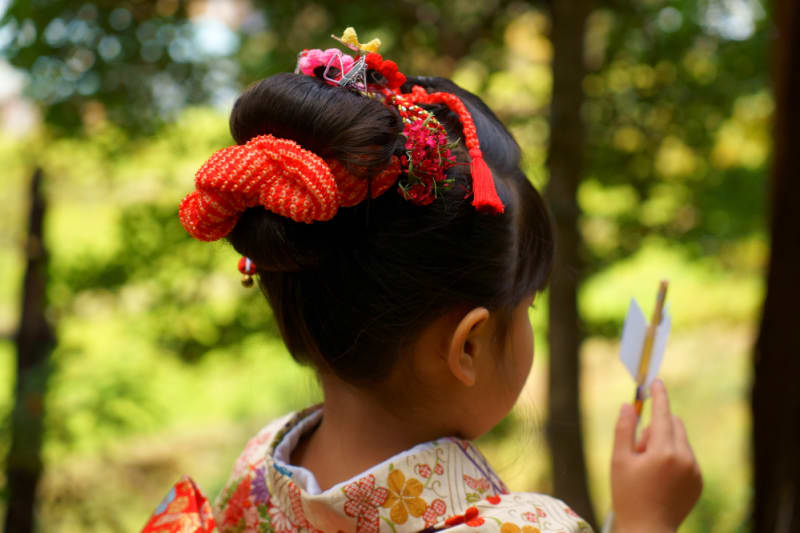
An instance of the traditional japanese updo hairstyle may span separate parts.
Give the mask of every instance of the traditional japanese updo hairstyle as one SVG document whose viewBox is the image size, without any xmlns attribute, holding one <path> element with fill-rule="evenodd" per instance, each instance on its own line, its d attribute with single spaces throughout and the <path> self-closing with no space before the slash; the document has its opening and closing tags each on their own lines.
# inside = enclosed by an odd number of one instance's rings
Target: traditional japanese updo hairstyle
<svg viewBox="0 0 800 533">
<path fill-rule="evenodd" d="M 421 206 L 406 200 L 394 187 L 376 198 L 338 211 L 332 220 L 308 224 L 295 222 L 258 207 L 246 209 L 227 238 L 235 249 L 256 262 L 259 284 L 271 306 L 284 341 L 293 358 L 356 385 L 376 384 L 388 376 L 401 353 L 432 320 L 454 309 L 484 306 L 502 318 L 501 324 L 508 325 L 511 310 L 526 296 L 545 287 L 550 272 L 554 246 L 551 226 L 543 200 L 520 169 L 520 148 L 505 127 L 479 98 L 444 78 L 409 78 L 401 90 L 405 93 L 418 84 L 430 92 L 443 91 L 458 95 L 473 117 L 484 158 L 492 171 L 497 192 L 506 209 L 502 214 L 481 213 L 471 205 L 469 159 L 462 142 L 453 152 L 461 163 L 447 170 L 454 186 L 440 190 L 432 204 Z M 395 108 L 311 76 L 283 73 L 266 78 L 245 91 L 235 103 L 230 119 L 231 132 L 238 145 L 263 134 L 290 139 L 325 159 L 334 158 L 344 162 L 354 174 L 368 179 L 387 165 L 392 155 L 404 153 L 403 121 Z M 425 105 L 445 127 L 452 142 L 463 138 L 459 117 L 444 105 Z"/>
</svg>

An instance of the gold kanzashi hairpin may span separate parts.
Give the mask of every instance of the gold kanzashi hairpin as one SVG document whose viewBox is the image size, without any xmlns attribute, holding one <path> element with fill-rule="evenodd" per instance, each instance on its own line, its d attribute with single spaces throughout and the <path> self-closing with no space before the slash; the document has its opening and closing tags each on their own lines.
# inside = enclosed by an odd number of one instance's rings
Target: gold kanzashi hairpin
<svg viewBox="0 0 800 533">
<path fill-rule="evenodd" d="M 361 51 L 369 53 L 377 53 L 382 43 L 380 39 L 376 38 L 373 39 L 367 43 L 360 43 L 356 32 L 353 27 L 347 27 L 340 38 L 332 34 L 331 37 L 344 44 L 355 51 Z"/>
</svg>

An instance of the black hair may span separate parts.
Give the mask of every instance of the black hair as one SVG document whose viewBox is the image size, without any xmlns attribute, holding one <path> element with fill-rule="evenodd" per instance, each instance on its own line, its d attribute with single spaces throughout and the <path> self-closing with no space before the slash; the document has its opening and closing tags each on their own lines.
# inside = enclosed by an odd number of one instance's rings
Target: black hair
<svg viewBox="0 0 800 533">
<path fill-rule="evenodd" d="M 252 259 L 258 267 L 259 284 L 271 306 L 285 344 L 294 358 L 357 385 L 377 383 L 388 376 L 404 347 L 410 346 L 427 323 L 454 309 L 484 306 L 505 318 L 524 297 L 545 288 L 550 272 L 554 247 L 550 221 L 544 202 L 520 168 L 520 148 L 508 131 L 481 99 L 444 78 L 411 77 L 401 89 L 406 93 L 414 85 L 458 95 L 472 115 L 484 156 L 506 211 L 498 215 L 479 212 L 471 205 L 469 159 L 462 142 L 454 151 L 459 163 L 447 172 L 454 185 L 439 191 L 433 203 L 422 207 L 406 200 L 393 187 L 375 199 L 338 211 L 332 220 L 305 225 L 256 207 L 245 211 L 227 238 L 238 252 Z M 339 159 L 366 179 L 387 165 L 391 155 L 403 153 L 402 119 L 394 108 L 346 89 L 333 86 L 316 77 L 285 73 L 266 78 L 245 91 L 236 101 L 229 121 L 234 139 L 242 145 L 255 136 L 268 133 L 293 140 L 322 157 Z M 443 105 L 426 106 L 445 127 L 452 142 L 462 138 L 459 117 Z"/>
</svg>

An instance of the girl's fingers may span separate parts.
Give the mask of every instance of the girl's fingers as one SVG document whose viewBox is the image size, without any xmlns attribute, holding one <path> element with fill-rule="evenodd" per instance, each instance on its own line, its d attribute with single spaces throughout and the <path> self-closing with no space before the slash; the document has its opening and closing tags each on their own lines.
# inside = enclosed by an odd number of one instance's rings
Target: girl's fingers
<svg viewBox="0 0 800 533">
<path fill-rule="evenodd" d="M 672 446 L 674 438 L 673 418 L 670 410 L 669 401 L 666 389 L 662 381 L 658 379 L 653 382 L 651 387 L 652 403 L 651 439 L 654 444 Z"/>
<path fill-rule="evenodd" d="M 694 490 L 697 498 L 702 491 L 703 482 L 701 470 L 693 451 L 689 442 L 684 423 L 678 416 L 674 416 L 674 424 L 676 436 L 676 443 L 678 455 L 682 460 L 685 468 L 690 472 L 694 482 Z"/>
<path fill-rule="evenodd" d="M 613 455 L 613 459 L 620 459 L 626 457 L 634 450 L 637 421 L 637 417 L 633 406 L 629 404 L 622 404 L 615 430 L 615 434 Z"/>
<path fill-rule="evenodd" d="M 643 431 L 638 442 L 636 443 L 635 450 L 638 454 L 644 452 L 647 448 L 648 443 L 650 439 L 651 429 L 648 425 Z"/>
<path fill-rule="evenodd" d="M 696 460 L 693 451 L 689 442 L 685 426 L 681 418 L 676 415 L 673 415 L 673 425 L 675 432 L 675 441 L 678 451 L 686 456 L 691 458 L 694 463 Z"/>
</svg>

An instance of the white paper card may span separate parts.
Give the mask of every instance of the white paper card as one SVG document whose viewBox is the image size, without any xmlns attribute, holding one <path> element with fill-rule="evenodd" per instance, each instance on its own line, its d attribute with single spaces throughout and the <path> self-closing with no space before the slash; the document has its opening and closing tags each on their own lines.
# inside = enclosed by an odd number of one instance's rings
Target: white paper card
<svg viewBox="0 0 800 533">
<path fill-rule="evenodd" d="M 647 321 L 636 299 L 632 299 L 624 323 L 620 349 L 620 359 L 634 380 L 638 379 L 638 370 L 648 326 Z M 656 328 L 651 354 L 650 363 L 643 389 L 644 397 L 649 396 L 649 387 L 657 376 L 664 356 L 667 341 L 671 327 L 671 316 L 667 306 L 660 323 Z"/>
<path fill-rule="evenodd" d="M 647 321 L 640 307 L 634 298 L 630 303 L 624 324 L 620 348 L 620 359 L 634 380 L 637 380 L 638 368 L 647 328 Z"/>
</svg>

